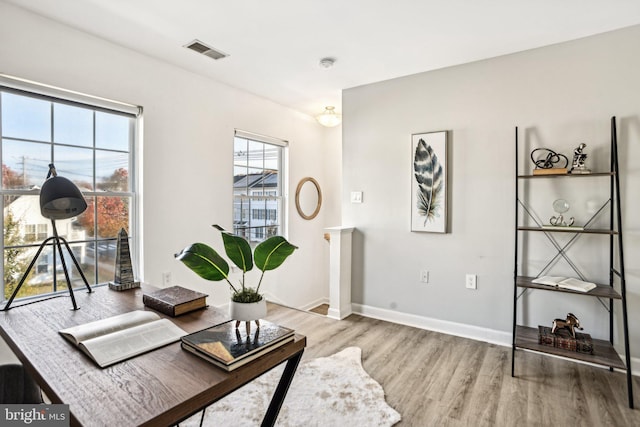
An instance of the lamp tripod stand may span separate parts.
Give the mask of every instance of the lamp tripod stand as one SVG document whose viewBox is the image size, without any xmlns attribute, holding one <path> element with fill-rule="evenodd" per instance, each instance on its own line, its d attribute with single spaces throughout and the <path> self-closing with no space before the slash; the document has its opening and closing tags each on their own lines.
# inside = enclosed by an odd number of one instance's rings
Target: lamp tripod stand
<svg viewBox="0 0 640 427">
<path fill-rule="evenodd" d="M 53 236 L 47 238 L 41 243 L 38 250 L 11 296 L 4 307 L 0 311 L 5 311 L 9 310 L 12 303 L 34 266 L 39 256 L 48 243 L 52 241 L 53 243 L 53 249 L 55 253 L 57 248 L 70 295 L 73 306 L 73 310 L 79 309 L 76 303 L 72 285 L 62 249 L 61 242 L 65 246 L 73 262 L 81 276 L 89 293 L 93 292 L 74 254 L 65 238 L 59 236 L 57 230 L 55 223 L 55 220 L 51 219 L 51 222 L 53 230 Z M 54 264 L 54 282 L 55 280 L 55 266 Z"/>
<path fill-rule="evenodd" d="M 90 294 L 92 291 L 84 274 L 67 241 L 58 235 L 55 219 L 69 219 L 78 216 L 87 209 L 87 205 L 81 192 L 73 182 L 66 178 L 57 175 L 55 167 L 52 162 L 49 166 L 49 171 L 40 191 L 40 207 L 42 216 L 51 220 L 53 236 L 47 238 L 41 243 L 37 252 L 5 306 L 0 311 L 6 311 L 10 309 L 11 304 L 27 278 L 42 251 L 49 242 L 53 242 L 54 260 L 57 248 L 74 309 L 78 310 L 61 243 L 63 243 L 81 276 Z M 53 272 L 54 284 L 57 283 L 56 276 L 56 266 L 54 261 L 54 268 Z"/>
</svg>

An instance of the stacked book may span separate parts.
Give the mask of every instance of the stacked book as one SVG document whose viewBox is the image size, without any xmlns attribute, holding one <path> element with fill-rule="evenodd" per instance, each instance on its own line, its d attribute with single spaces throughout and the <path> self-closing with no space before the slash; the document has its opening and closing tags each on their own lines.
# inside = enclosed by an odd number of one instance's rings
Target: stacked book
<svg viewBox="0 0 640 427">
<path fill-rule="evenodd" d="M 552 328 L 544 326 L 539 326 L 539 344 L 551 346 L 571 351 L 590 354 L 593 354 L 593 343 L 590 335 L 576 332 L 575 339 L 566 328 L 557 329 L 555 333 L 551 332 Z"/>
<path fill-rule="evenodd" d="M 156 291 L 143 294 L 143 304 L 148 307 L 170 316 L 173 317 L 206 307 L 206 298 L 208 295 L 189 289 L 178 286 L 173 286 Z"/>
<path fill-rule="evenodd" d="M 232 371 L 294 339 L 294 330 L 260 319 L 260 326 L 247 333 L 244 327 L 236 328 L 236 321 L 232 320 L 182 337 L 182 348 L 228 371 Z"/>
</svg>

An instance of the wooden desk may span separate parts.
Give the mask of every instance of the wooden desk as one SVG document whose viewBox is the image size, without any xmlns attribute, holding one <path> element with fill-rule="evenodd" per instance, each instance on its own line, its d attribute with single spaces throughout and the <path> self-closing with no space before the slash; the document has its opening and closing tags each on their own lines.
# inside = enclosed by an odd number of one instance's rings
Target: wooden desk
<svg viewBox="0 0 640 427">
<path fill-rule="evenodd" d="M 273 425 L 306 343 L 306 337 L 297 334 L 294 340 L 244 366 L 229 373 L 181 349 L 180 344 L 175 343 L 102 369 L 57 332 L 62 329 L 138 309 L 144 309 L 142 298 L 143 289 L 156 289 L 147 287 L 118 292 L 99 285 L 91 294 L 81 290 L 75 293 L 80 310 L 72 311 L 70 297 L 56 298 L 20 307 L 16 305 L 6 312 L 0 312 L 0 333 L 52 402 L 70 404 L 71 425 L 131 426 L 135 425 L 164 426 L 176 424 L 285 361 L 287 366 L 262 425 Z M 174 323 L 189 333 L 229 320 L 227 314 L 215 309 L 209 308 L 174 318 Z"/>
</svg>

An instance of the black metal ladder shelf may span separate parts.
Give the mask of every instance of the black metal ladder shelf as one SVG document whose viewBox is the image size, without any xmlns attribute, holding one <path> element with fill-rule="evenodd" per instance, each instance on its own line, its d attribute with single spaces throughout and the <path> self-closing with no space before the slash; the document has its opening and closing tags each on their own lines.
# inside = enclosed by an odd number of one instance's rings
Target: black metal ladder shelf
<svg viewBox="0 0 640 427">
<path fill-rule="evenodd" d="M 516 349 L 524 349 L 592 363 L 626 371 L 626 375 L 629 407 L 634 407 L 628 331 L 627 301 L 623 249 L 623 235 L 621 226 L 620 191 L 620 181 L 618 165 L 618 151 L 616 121 L 615 115 L 611 120 L 610 171 L 589 174 L 521 175 L 518 170 L 519 160 L 518 126 L 515 130 L 515 241 L 512 358 L 511 374 L 515 377 L 515 365 Z M 537 329 L 517 324 L 518 301 L 522 295 L 533 290 L 541 290 L 551 292 L 560 292 L 597 298 L 609 313 L 609 340 L 593 339 L 594 354 L 585 354 L 539 344 Z M 541 232 L 547 237 L 557 252 L 537 276 L 539 276 L 559 259 L 564 259 L 582 280 L 587 280 L 566 254 L 566 250 L 583 234 L 591 234 L 609 236 L 609 283 L 597 285 L 595 289 L 585 293 L 566 290 L 536 284 L 531 281 L 536 278 L 519 275 L 518 261 L 527 262 L 519 257 L 519 234 L 527 232 Z M 543 226 L 520 197 L 519 181 L 530 179 L 559 179 L 589 177 L 609 177 L 609 198 L 589 220 L 582 229 L 553 229 Z M 614 348 L 614 306 L 617 302 L 621 304 L 623 326 L 624 362 Z M 609 229 L 590 229 L 591 222 L 607 208 L 609 212 Z M 555 238 L 555 233 L 574 233 L 568 242 L 561 246 Z M 522 219 L 518 214 L 522 209 L 536 226 L 520 226 Z M 615 283 L 619 284 L 619 290 L 616 289 Z"/>
</svg>

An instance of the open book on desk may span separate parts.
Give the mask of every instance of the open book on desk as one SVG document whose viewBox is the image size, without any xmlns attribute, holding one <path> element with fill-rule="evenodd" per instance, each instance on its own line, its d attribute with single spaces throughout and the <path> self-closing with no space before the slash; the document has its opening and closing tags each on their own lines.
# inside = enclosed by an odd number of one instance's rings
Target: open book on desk
<svg viewBox="0 0 640 427">
<path fill-rule="evenodd" d="M 160 318 L 156 313 L 149 311 L 134 311 L 58 331 L 60 334 L 73 343 L 84 352 L 102 368 L 143 353 L 177 341 L 187 333 L 167 319 Z"/>
<path fill-rule="evenodd" d="M 578 279 L 573 278 L 559 277 L 547 276 L 543 276 L 532 280 L 532 283 L 551 286 L 574 291 L 583 292 L 588 292 L 593 289 L 596 288 L 596 284 L 590 282 L 586 282 Z"/>
</svg>

